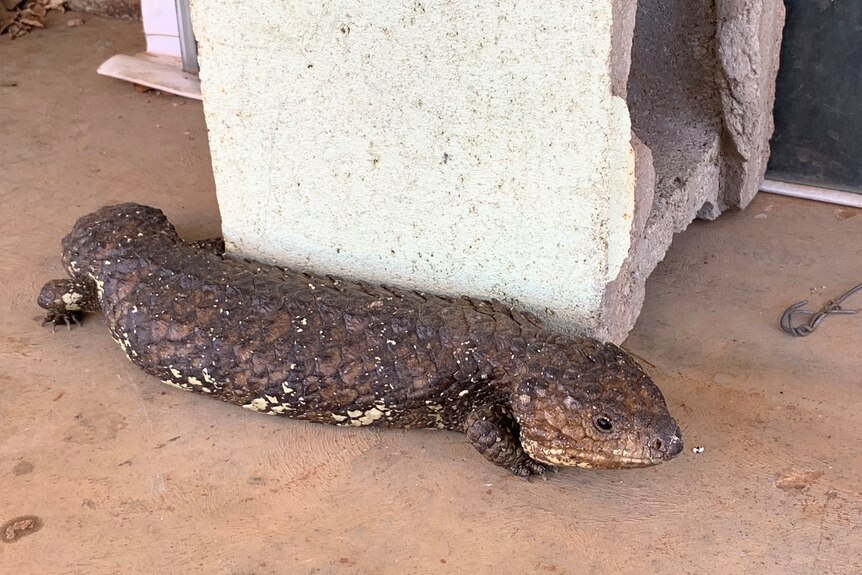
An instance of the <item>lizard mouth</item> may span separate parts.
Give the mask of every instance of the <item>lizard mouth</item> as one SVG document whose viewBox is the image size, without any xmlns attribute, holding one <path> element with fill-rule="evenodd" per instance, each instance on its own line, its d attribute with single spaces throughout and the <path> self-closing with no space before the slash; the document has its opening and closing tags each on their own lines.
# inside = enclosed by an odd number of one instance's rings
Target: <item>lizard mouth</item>
<svg viewBox="0 0 862 575">
<path fill-rule="evenodd" d="M 646 448 L 638 452 L 598 452 L 570 449 L 541 447 L 536 441 L 521 437 L 522 447 L 529 457 L 541 463 L 554 466 L 576 467 L 602 469 L 636 468 L 654 466 L 669 460 L 676 456 L 683 449 L 681 440 L 669 450 L 656 452 L 652 449 Z"/>
</svg>

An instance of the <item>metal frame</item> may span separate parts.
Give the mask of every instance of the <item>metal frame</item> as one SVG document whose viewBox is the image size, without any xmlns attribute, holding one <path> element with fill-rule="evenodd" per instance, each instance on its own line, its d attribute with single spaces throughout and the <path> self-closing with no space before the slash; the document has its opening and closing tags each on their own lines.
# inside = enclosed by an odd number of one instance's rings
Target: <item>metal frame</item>
<svg viewBox="0 0 862 575">
<path fill-rule="evenodd" d="M 175 0 L 176 9 L 179 32 L 179 37 L 183 70 L 187 72 L 194 73 L 199 72 L 199 68 L 197 54 L 197 44 L 194 35 L 190 15 L 190 0 Z"/>
</svg>

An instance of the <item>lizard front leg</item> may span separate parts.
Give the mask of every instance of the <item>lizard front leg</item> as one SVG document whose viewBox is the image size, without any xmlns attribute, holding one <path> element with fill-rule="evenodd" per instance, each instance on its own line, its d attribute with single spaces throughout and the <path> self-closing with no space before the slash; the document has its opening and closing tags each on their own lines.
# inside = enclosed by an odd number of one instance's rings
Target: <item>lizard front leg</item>
<svg viewBox="0 0 862 575">
<path fill-rule="evenodd" d="M 476 408 L 469 414 L 465 423 L 465 433 L 474 447 L 486 458 L 493 463 L 507 469 L 514 474 L 523 477 L 534 475 L 544 476 L 547 467 L 543 464 L 531 459 L 523 450 L 518 439 L 518 426 L 511 414 L 502 405 L 491 405 Z"/>
</svg>

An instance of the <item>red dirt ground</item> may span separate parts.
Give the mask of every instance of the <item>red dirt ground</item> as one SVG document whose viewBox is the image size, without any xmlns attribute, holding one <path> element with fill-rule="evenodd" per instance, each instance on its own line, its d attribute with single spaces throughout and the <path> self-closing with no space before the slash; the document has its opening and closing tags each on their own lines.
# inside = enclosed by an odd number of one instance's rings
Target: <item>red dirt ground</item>
<svg viewBox="0 0 862 575">
<path fill-rule="evenodd" d="M 201 105 L 175 96 L 135 92 L 129 84 L 95 75 L 95 68 L 111 54 L 142 50 L 141 25 L 90 17 L 78 28 L 64 26 L 65 16 L 50 19 L 48 28 L 12 42 L 0 36 L 0 278 L 0 524 L 35 515 L 42 527 L 19 520 L 13 543 L 0 540 L 0 572 L 9 574 L 208 573 L 255 574 L 549 573 L 554 574 L 862 574 L 862 358 L 862 316 L 830 318 L 808 339 L 790 339 L 777 329 L 777 316 L 786 305 L 807 296 L 816 305 L 862 280 L 862 218 L 857 210 L 761 195 L 747 210 L 693 226 L 679 237 L 649 283 L 645 309 L 626 346 L 655 365 L 651 370 L 683 428 L 688 448 L 677 460 L 654 468 L 625 471 L 565 470 L 545 481 L 523 482 L 484 461 L 460 435 L 446 432 L 345 429 L 265 417 L 164 386 L 128 363 L 98 317 L 71 331 L 43 328 L 35 298 L 43 281 L 61 276 L 58 242 L 78 217 L 110 202 L 137 201 L 162 207 L 184 236 L 195 239 L 218 234 L 219 222 Z"/>
</svg>

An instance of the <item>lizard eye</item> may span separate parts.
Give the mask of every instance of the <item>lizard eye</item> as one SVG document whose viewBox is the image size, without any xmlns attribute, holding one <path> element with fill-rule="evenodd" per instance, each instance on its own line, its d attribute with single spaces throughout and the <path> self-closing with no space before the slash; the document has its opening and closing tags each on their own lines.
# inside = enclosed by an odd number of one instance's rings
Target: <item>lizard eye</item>
<svg viewBox="0 0 862 575">
<path fill-rule="evenodd" d="M 606 432 L 610 432 L 614 426 L 608 417 L 602 416 L 598 416 L 594 421 L 594 425 L 599 431 Z"/>
</svg>

